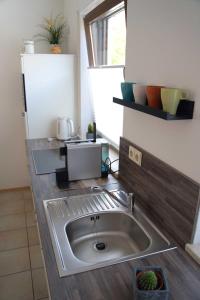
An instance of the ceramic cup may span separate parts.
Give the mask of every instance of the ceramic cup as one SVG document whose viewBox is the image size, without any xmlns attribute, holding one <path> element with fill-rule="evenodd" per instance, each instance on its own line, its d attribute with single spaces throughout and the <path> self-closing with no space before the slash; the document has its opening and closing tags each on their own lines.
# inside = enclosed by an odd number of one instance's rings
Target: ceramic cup
<svg viewBox="0 0 200 300">
<path fill-rule="evenodd" d="M 137 84 L 133 84 L 133 91 L 135 102 L 136 103 L 143 105 L 147 104 L 146 103 L 146 86 L 141 84 L 135 83 Z"/>
<path fill-rule="evenodd" d="M 124 82 L 122 83 L 121 84 L 121 88 L 123 100 L 130 102 L 134 102 L 133 87 L 133 83 L 131 82 Z"/>
<path fill-rule="evenodd" d="M 177 109 L 181 98 L 183 98 L 183 94 L 182 90 L 175 88 L 162 88 L 161 91 L 161 98 L 163 107 L 163 111 L 167 112 L 173 115 L 176 115 Z"/>
<path fill-rule="evenodd" d="M 163 87 L 159 86 L 147 86 L 146 89 L 146 94 L 147 98 L 148 106 L 159 109 L 161 109 L 162 105 L 161 100 L 161 88 Z"/>
</svg>

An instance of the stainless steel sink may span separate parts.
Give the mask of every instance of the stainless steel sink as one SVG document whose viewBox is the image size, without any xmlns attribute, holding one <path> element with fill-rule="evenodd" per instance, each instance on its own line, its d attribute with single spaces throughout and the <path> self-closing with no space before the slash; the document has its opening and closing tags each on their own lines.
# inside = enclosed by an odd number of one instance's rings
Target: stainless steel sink
<svg viewBox="0 0 200 300">
<path fill-rule="evenodd" d="M 133 214 L 128 213 L 125 208 L 109 195 L 102 192 L 100 193 L 82 195 L 44 201 L 45 210 L 54 250 L 59 272 L 61 277 L 78 273 L 110 265 L 164 251 L 175 248 L 170 243 L 144 215 L 136 205 Z"/>
<path fill-rule="evenodd" d="M 92 218 L 91 216 L 81 217 L 80 219 L 70 222 L 66 227 L 67 236 L 74 255 L 80 260 L 92 264 L 120 258 L 138 253 L 147 250 L 151 243 L 151 240 L 147 233 L 139 226 L 135 220 L 128 215 L 122 212 L 111 212 L 109 213 L 105 213 L 95 214 Z"/>
</svg>

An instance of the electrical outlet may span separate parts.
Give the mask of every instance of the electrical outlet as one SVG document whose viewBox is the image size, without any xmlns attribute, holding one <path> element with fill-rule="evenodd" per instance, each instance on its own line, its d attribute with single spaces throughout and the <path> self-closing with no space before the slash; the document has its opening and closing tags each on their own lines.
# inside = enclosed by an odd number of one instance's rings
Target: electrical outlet
<svg viewBox="0 0 200 300">
<path fill-rule="evenodd" d="M 135 148 L 131 146 L 129 146 L 129 160 L 130 158 L 133 162 L 134 160 L 134 150 Z"/>
<path fill-rule="evenodd" d="M 129 146 L 129 159 L 130 159 L 138 165 L 141 166 L 142 160 L 142 152 L 141 152 L 132 146 Z"/>
</svg>

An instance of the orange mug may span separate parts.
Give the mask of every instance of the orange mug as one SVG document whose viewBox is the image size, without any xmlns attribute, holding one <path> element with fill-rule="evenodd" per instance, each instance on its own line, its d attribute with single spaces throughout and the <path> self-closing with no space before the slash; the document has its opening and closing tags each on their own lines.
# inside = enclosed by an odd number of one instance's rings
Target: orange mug
<svg viewBox="0 0 200 300">
<path fill-rule="evenodd" d="M 147 86 L 146 89 L 146 94 L 147 98 L 148 106 L 155 108 L 160 109 L 162 108 L 161 95 L 161 88 L 164 88 L 161 86 Z"/>
</svg>

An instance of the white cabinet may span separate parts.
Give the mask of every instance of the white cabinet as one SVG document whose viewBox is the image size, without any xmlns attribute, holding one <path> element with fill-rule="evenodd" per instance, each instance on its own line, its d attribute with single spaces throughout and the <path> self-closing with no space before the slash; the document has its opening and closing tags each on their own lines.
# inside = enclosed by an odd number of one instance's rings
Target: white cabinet
<svg viewBox="0 0 200 300">
<path fill-rule="evenodd" d="M 27 138 L 37 138 L 56 137 L 56 119 L 59 117 L 70 117 L 73 121 L 75 112 L 74 109 L 74 55 L 32 54 L 34 55 L 24 54 L 21 56 L 22 72 L 24 79 L 24 85 L 26 105 L 25 113 Z"/>
</svg>

